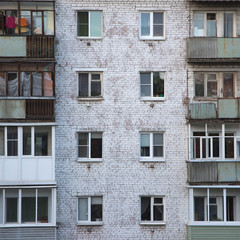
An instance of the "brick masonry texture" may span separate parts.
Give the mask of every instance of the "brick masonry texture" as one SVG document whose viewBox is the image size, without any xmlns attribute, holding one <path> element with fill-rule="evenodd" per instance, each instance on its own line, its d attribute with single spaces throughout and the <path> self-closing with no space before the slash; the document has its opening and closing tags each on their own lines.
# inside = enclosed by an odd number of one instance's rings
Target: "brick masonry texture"
<svg viewBox="0 0 240 240">
<path fill-rule="evenodd" d="M 117 0 L 118 1 L 102 0 L 95 1 L 91 0 L 68 1 L 56 0 L 56 38 L 57 42 L 56 53 L 56 154 L 56 177 L 58 185 L 57 198 L 57 209 L 58 239 L 64 240 L 68 239 L 117 240 L 134 239 L 138 240 L 163 239 L 176 240 L 187 239 L 188 203 L 186 156 L 186 119 L 187 108 L 184 103 L 187 96 L 186 38 L 189 32 L 187 3 L 183 1 Z M 76 69 L 103 69 L 103 101 L 83 101 L 77 100 L 77 74 Z M 139 135 L 140 131 L 159 131 L 165 133 L 165 162 L 144 163 L 139 161 Z M 103 161 L 95 163 L 83 163 L 77 162 L 77 132 L 103 131 Z M 166 196 L 166 225 L 162 226 L 140 226 L 140 199 L 141 195 L 155 195 Z M 103 196 L 103 226 L 77 226 L 77 196 L 86 196 L 99 195 Z M 76 37 L 77 28 L 76 17 L 77 10 L 102 10 L 103 20 L 103 38 L 99 40 L 81 40 Z M 165 32 L 166 40 L 139 40 L 139 14 L 140 10 L 163 10 L 165 14 Z M 140 101 L 139 71 L 165 71 L 165 101 Z"/>
</svg>

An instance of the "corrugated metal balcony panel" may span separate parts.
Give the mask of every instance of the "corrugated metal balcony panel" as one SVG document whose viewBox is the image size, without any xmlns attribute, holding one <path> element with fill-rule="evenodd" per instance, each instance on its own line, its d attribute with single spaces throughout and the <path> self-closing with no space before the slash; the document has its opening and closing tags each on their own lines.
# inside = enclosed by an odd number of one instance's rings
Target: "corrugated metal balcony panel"
<svg viewBox="0 0 240 240">
<path fill-rule="evenodd" d="M 199 59 L 210 58 L 217 58 L 217 38 L 212 38 L 197 37 L 193 38 L 189 38 L 188 41 L 188 58 L 195 58 Z"/>
<path fill-rule="evenodd" d="M 240 58 L 240 38 L 218 38 L 217 41 L 217 45 L 218 53 L 217 51 L 218 58 Z"/>
<path fill-rule="evenodd" d="M 191 120 L 192 119 L 213 119 L 217 118 L 217 114 L 216 105 L 215 103 L 190 103 L 189 108 L 189 112 Z"/>
<path fill-rule="evenodd" d="M 218 166 L 216 162 L 202 162 L 204 163 L 195 162 L 197 163 L 191 162 L 189 163 L 188 164 L 188 181 L 192 183 L 203 183 L 210 182 L 208 183 L 217 182 L 218 180 Z"/>
<path fill-rule="evenodd" d="M 19 228 L 15 227 L 17 228 L 0 228 L 0 240 L 34 240 L 55 240 L 55 227 L 38 227 L 40 228 L 32 227 L 23 227 Z"/>
<path fill-rule="evenodd" d="M 210 240 L 235 240 L 240 239 L 240 229 L 237 225 L 236 227 L 232 226 L 189 226 L 189 240 L 205 240 L 203 239 Z"/>
<path fill-rule="evenodd" d="M 218 99 L 218 117 L 221 118 L 238 118 L 240 117 L 240 113 L 239 109 L 240 105 L 240 99 Z"/>
</svg>

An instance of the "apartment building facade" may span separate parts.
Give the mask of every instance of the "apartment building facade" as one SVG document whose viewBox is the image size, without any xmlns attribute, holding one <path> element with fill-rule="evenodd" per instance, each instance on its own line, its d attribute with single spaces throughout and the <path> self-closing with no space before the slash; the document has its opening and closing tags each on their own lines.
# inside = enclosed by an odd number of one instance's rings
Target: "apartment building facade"
<svg viewBox="0 0 240 240">
<path fill-rule="evenodd" d="M 54 47 L 55 25 L 55 10 L 53 1 L 0 1 L 0 127 L 0 239 L 56 239 L 56 191 L 55 168 L 55 116 L 54 112 L 55 96 L 55 68 Z"/>
</svg>

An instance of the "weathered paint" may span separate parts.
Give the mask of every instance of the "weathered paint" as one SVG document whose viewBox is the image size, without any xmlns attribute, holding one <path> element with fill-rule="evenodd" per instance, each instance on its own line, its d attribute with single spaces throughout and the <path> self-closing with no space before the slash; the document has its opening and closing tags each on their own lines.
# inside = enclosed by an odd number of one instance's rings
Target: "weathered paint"
<svg viewBox="0 0 240 240">
<path fill-rule="evenodd" d="M 0 100 L 0 118 L 4 119 L 9 118 L 16 118 L 14 119 L 24 118 L 22 119 L 26 118 L 25 109 L 25 100 Z"/>
<path fill-rule="evenodd" d="M 190 118 L 193 119 L 212 119 L 217 117 L 216 106 L 216 104 L 214 103 L 191 103 L 189 106 L 189 110 Z"/>
<path fill-rule="evenodd" d="M 240 38 L 218 38 L 217 40 L 218 58 L 239 58 L 240 56 Z"/>
<path fill-rule="evenodd" d="M 237 167 L 236 163 L 228 163 L 224 162 L 226 163 L 218 163 L 218 181 L 221 182 L 233 182 L 237 180 L 237 175 L 236 177 L 237 171 Z"/>
<path fill-rule="evenodd" d="M 218 102 L 218 117 L 221 118 L 238 118 L 240 117 L 239 112 L 239 106 L 240 102 L 239 99 L 219 99 Z"/>
<path fill-rule="evenodd" d="M 26 49 L 26 37 L 11 37 L 7 36 L 9 37 L 0 37 L 0 57 L 26 57 L 27 52 Z"/>
<path fill-rule="evenodd" d="M 205 240 L 203 239 L 210 240 L 227 240 L 225 239 L 232 240 L 239 240 L 240 238 L 240 227 L 238 226 L 234 227 L 236 226 L 190 226 L 188 227 L 189 239 L 187 240 Z"/>
</svg>

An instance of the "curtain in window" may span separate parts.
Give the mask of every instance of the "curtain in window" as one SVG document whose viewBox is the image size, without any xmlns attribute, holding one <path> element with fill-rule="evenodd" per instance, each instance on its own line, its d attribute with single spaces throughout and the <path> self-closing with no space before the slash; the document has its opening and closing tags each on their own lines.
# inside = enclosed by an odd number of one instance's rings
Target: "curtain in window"
<svg viewBox="0 0 240 240">
<path fill-rule="evenodd" d="M 32 73 L 33 81 L 33 96 L 42 96 L 42 73 Z"/>
<path fill-rule="evenodd" d="M 194 36 L 204 36 L 204 14 L 202 13 L 195 13 L 194 16 Z"/>
<path fill-rule="evenodd" d="M 2 96 L 6 95 L 6 80 L 5 73 L 0 73 L 0 95 Z"/>
<path fill-rule="evenodd" d="M 233 37 L 233 13 L 224 13 L 224 37 Z"/>
<path fill-rule="evenodd" d="M 141 200 L 141 219 L 142 221 L 146 220 L 149 221 L 151 220 L 150 215 L 150 206 L 151 198 L 149 197 L 142 197 Z"/>
<path fill-rule="evenodd" d="M 8 76 L 8 96 L 18 96 L 18 78 L 16 73 L 9 73 Z"/>
<path fill-rule="evenodd" d="M 35 222 L 35 212 L 36 198 L 34 197 L 23 197 L 22 200 L 22 223 L 27 222 Z"/>
<path fill-rule="evenodd" d="M 20 79 L 20 96 L 29 96 L 31 95 L 30 90 L 30 82 L 31 74 L 26 72 L 21 72 Z"/>
</svg>

